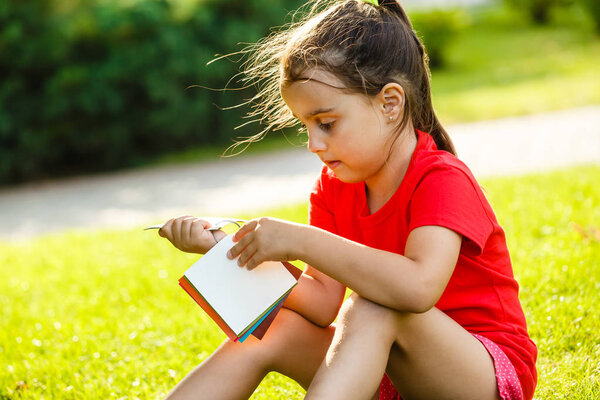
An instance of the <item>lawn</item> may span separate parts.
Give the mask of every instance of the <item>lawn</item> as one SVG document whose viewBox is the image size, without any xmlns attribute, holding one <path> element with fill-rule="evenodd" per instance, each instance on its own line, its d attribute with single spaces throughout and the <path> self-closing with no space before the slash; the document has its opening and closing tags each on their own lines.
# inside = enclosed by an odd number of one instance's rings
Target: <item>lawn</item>
<svg viewBox="0 0 600 400">
<path fill-rule="evenodd" d="M 534 26 L 527 22 L 522 15 L 496 6 L 490 8 L 475 8 L 467 15 L 471 25 L 459 34 L 447 49 L 448 67 L 432 73 L 433 102 L 443 123 L 453 123 L 535 113 L 600 103 L 600 78 L 597 72 L 600 68 L 600 38 L 587 22 L 583 15 L 572 10 L 558 13 L 553 23 L 547 26 Z"/>
<path fill-rule="evenodd" d="M 176 280 L 197 257 L 178 252 L 154 233 L 134 229 L 96 232 L 73 232 L 48 236 L 17 244 L 0 243 L 0 307 L 0 398 L 85 399 L 93 398 L 150 399 L 159 398 L 196 365 L 208 356 L 225 337 L 179 287 Z M 506 231 L 531 335 L 540 348 L 537 399 L 600 399 L 600 338 L 596 332 L 600 322 L 598 299 L 600 282 L 600 167 L 588 166 L 537 175 L 484 180 L 482 184 Z M 254 395 L 252 399 L 301 399 L 304 393 L 293 381 L 271 373 Z M 306 203 L 267 212 L 263 214 L 302 222 L 306 221 Z"/>
</svg>

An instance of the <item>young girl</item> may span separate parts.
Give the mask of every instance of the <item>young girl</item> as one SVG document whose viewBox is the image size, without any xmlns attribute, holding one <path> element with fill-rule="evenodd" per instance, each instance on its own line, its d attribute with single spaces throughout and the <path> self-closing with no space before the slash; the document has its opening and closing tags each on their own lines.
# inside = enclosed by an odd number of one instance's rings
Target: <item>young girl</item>
<svg viewBox="0 0 600 400">
<path fill-rule="evenodd" d="M 263 339 L 250 338 L 242 344 L 227 341 L 174 388 L 167 398 L 248 399 L 267 373 L 273 370 L 293 378 L 307 390 L 306 399 L 470 399 L 531 399 L 536 385 L 536 347 L 529 338 L 503 230 L 470 170 L 456 157 L 452 142 L 435 116 L 431 101 L 427 56 L 399 2 L 391 0 L 343 0 L 324 7 L 317 1 L 306 19 L 288 30 L 276 33 L 254 48 L 254 62 L 246 65 L 247 79 L 260 85 L 256 110 L 271 129 L 292 125 L 297 118 L 308 131 L 308 149 L 325 163 L 310 198 L 310 226 L 269 218 L 254 219 L 237 231 L 229 256 L 250 270 L 266 260 L 303 260 L 307 268 Z M 206 253 L 225 233 L 205 231 L 210 223 L 193 217 L 182 217 L 168 221 L 159 233 L 183 251 Z M 344 303 L 345 288 L 354 292 Z"/>
</svg>

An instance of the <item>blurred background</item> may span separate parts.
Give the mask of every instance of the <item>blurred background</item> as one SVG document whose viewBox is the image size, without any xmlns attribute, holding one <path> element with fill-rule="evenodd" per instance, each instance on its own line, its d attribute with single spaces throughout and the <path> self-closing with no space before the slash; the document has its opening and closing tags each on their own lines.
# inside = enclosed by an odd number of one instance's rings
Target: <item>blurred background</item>
<svg viewBox="0 0 600 400">
<path fill-rule="evenodd" d="M 291 19 L 289 13 L 304 2 L 295 0 L 3 0 L 0 4 L 0 185 L 11 185 L 24 182 L 110 170 L 219 155 L 236 137 L 252 135 L 260 129 L 254 123 L 236 130 L 248 108 L 218 110 L 243 103 L 251 93 L 247 91 L 210 90 L 192 85 L 221 89 L 237 85 L 228 81 L 239 71 L 235 56 L 206 65 L 218 55 L 233 53 L 267 34 L 271 28 Z M 539 112 L 600 103 L 600 3 L 596 0 L 560 0 L 450 1 L 405 1 L 406 7 L 429 52 L 433 74 L 433 100 L 443 123 L 448 124 Z"/>
<path fill-rule="evenodd" d="M 302 147 L 297 131 L 275 132 L 234 158 L 220 158 L 235 139 L 261 131 L 254 123 L 240 128 L 248 108 L 236 107 L 253 94 L 251 90 L 222 90 L 240 86 L 232 77 L 239 71 L 237 55 L 209 63 L 220 55 L 234 53 L 269 33 L 270 29 L 292 19 L 290 13 L 304 2 L 287 0 L 0 0 L 0 381 L 0 399 L 159 399 L 221 343 L 225 336 L 179 287 L 176 281 L 199 256 L 178 251 L 166 241 L 140 228 L 180 214 L 232 216 L 248 219 L 263 215 L 307 223 L 307 196 L 322 164 Z M 407 0 L 403 2 L 431 58 L 433 101 L 439 117 L 450 133 L 460 154 L 480 181 L 506 233 L 530 334 L 539 347 L 537 399 L 600 399 L 600 349 L 598 299 L 600 285 L 600 0 Z M 253 395 L 251 399 L 302 399 L 304 393 L 299 384 L 272 372 Z"/>
</svg>

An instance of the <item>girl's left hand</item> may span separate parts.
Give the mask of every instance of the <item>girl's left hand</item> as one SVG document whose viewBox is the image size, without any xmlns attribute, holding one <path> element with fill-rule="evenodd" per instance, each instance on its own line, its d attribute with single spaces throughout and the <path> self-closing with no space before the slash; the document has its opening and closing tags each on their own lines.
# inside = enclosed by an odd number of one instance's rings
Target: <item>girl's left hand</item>
<svg viewBox="0 0 600 400">
<path fill-rule="evenodd" d="M 231 260 L 238 256 L 238 265 L 242 266 L 246 265 L 247 269 L 251 270 L 263 262 L 268 261 L 291 261 L 297 259 L 293 256 L 295 245 L 293 235 L 295 231 L 300 225 L 273 218 L 263 217 L 258 219 L 252 220 L 241 227 L 234 235 L 233 239 L 236 244 L 228 251 L 228 256 Z"/>
</svg>

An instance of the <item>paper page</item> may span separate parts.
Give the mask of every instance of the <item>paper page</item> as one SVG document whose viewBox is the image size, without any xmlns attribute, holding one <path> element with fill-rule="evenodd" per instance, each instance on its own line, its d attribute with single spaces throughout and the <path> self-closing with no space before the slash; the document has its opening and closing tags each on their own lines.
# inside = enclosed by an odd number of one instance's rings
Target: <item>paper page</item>
<svg viewBox="0 0 600 400">
<path fill-rule="evenodd" d="M 273 306 L 283 295 L 296 285 L 297 281 L 284 266 L 281 262 L 266 262 L 250 271 L 237 265 L 237 260 L 231 260 L 226 257 L 226 253 L 234 245 L 231 234 L 224 238 L 185 272 L 185 276 L 230 328 L 238 335 L 242 332 L 267 310 Z"/>
</svg>

